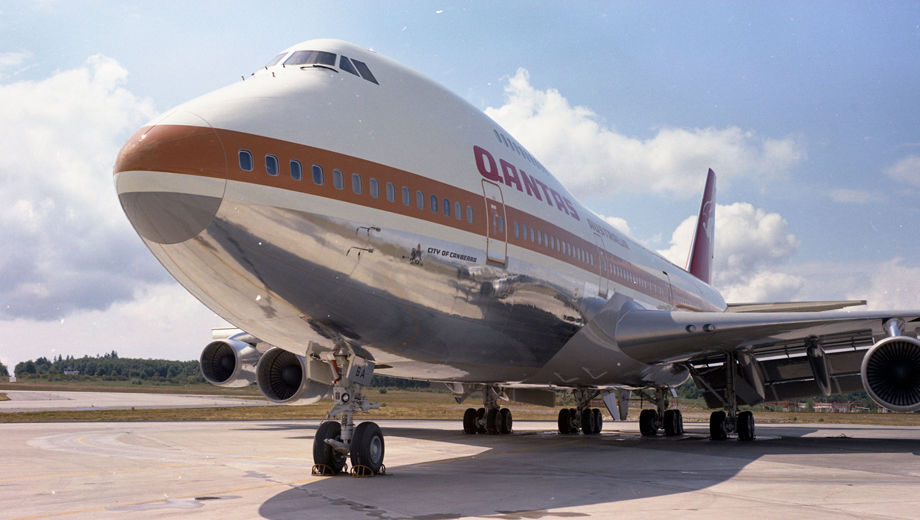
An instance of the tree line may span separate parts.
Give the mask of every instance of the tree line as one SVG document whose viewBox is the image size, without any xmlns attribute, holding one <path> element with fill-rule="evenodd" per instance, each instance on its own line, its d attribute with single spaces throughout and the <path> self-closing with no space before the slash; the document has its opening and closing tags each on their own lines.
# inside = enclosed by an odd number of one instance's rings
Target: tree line
<svg viewBox="0 0 920 520">
<path fill-rule="evenodd" d="M 139 384 L 146 381 L 161 383 L 189 384 L 206 382 L 201 374 L 198 361 L 180 361 L 153 359 L 120 358 L 115 350 L 101 355 L 76 358 L 72 356 L 57 356 L 50 359 L 43 357 L 18 363 L 13 369 L 19 380 L 38 379 L 63 380 L 76 378 L 83 379 L 100 379 L 112 381 L 131 381 Z M 374 375 L 371 387 L 404 389 L 417 388 L 428 388 L 431 383 L 378 375 Z M 0 376 L 8 375 L 7 368 L 0 363 Z"/>
<path fill-rule="evenodd" d="M 0 360 L 0 377 L 5 377 L 9 376 L 8 368 Z"/>
<path fill-rule="evenodd" d="M 64 357 L 59 355 L 51 359 L 43 357 L 18 363 L 14 368 L 17 379 L 25 380 L 32 378 L 59 380 L 78 377 L 84 379 L 97 378 L 112 380 L 152 381 L 181 384 L 206 382 L 201 375 L 198 361 L 179 361 L 155 359 L 120 358 L 116 351 L 100 355 L 77 358 L 70 356 Z"/>
</svg>

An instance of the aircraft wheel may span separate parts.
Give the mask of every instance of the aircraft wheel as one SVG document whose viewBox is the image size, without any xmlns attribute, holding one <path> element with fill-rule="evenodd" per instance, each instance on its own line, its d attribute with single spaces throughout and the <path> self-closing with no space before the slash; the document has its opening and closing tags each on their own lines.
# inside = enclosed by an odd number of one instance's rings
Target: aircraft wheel
<svg viewBox="0 0 920 520">
<path fill-rule="evenodd" d="M 645 409 L 641 411 L 639 419 L 640 431 L 642 436 L 653 437 L 657 435 L 658 425 L 657 427 L 658 415 L 657 410 L 651 409 Z"/>
<path fill-rule="evenodd" d="M 469 408 L 465 410 L 463 417 L 463 427 L 464 433 L 469 434 L 476 434 L 478 430 L 477 421 L 477 410 L 473 408 Z"/>
<path fill-rule="evenodd" d="M 486 412 L 485 408 L 479 408 L 476 413 L 477 413 L 476 417 L 477 421 L 477 433 L 481 434 L 485 434 L 487 430 L 485 424 Z"/>
<path fill-rule="evenodd" d="M 592 410 L 589 408 L 584 410 L 581 416 L 581 426 L 582 432 L 586 435 L 592 435 L 596 433 L 595 428 L 595 419 Z"/>
<path fill-rule="evenodd" d="M 486 413 L 486 432 L 489 434 L 495 434 L 499 433 L 499 409 L 490 408 Z"/>
<path fill-rule="evenodd" d="M 603 425 L 603 417 L 602 413 L 600 409 L 596 408 L 592 410 L 592 414 L 594 418 L 594 424 L 595 422 L 594 431 L 597 435 L 602 431 Z"/>
<path fill-rule="evenodd" d="M 743 411 L 738 414 L 737 419 L 737 429 L 739 441 L 752 441 L 755 437 L 755 424 L 753 414 L 751 411 Z"/>
<path fill-rule="evenodd" d="M 569 409 L 564 408 L 559 411 L 558 418 L 558 430 L 560 434 L 567 434 L 571 433 L 571 420 L 569 416 Z"/>
<path fill-rule="evenodd" d="M 313 454 L 314 464 L 327 466 L 335 474 L 339 473 L 344 467 L 346 460 L 346 456 L 334 450 L 332 446 L 328 445 L 324 439 L 333 439 L 341 441 L 341 426 L 338 422 L 332 421 L 328 421 L 321 424 L 315 433 L 313 447 Z"/>
<path fill-rule="evenodd" d="M 663 420 L 665 433 L 668 436 L 675 436 L 683 434 L 682 421 L 682 416 L 679 410 L 670 409 L 665 411 Z"/>
<path fill-rule="evenodd" d="M 727 438 L 726 417 L 726 413 L 723 411 L 714 411 L 710 417 L 710 436 L 711 440 L 724 440 Z"/>
<path fill-rule="evenodd" d="M 372 422 L 363 422 L 355 428 L 350 446 L 352 467 L 364 466 L 370 469 L 374 474 L 378 474 L 382 465 L 384 457 L 384 438 L 379 426 Z"/>
<path fill-rule="evenodd" d="M 570 428 L 570 433 L 578 433 L 580 428 L 579 422 L 577 419 L 578 415 L 577 414 L 577 410 L 574 408 L 569 408 Z"/>
<path fill-rule="evenodd" d="M 499 412 L 499 433 L 504 434 L 510 434 L 512 431 L 512 426 L 513 422 L 512 415 L 510 409 L 502 408 Z"/>
</svg>

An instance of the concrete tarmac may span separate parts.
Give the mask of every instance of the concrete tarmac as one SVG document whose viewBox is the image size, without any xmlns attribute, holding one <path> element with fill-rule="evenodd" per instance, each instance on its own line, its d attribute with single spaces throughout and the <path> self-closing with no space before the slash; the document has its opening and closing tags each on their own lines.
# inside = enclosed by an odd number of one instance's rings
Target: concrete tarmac
<svg viewBox="0 0 920 520">
<path fill-rule="evenodd" d="M 274 404 L 260 397 L 249 399 L 229 396 L 127 392 L 122 393 L 114 392 L 41 391 L 1 390 L 10 400 L 0 402 L 0 412 L 80 410 L 145 409 L 234 407 L 268 406 Z"/>
<path fill-rule="evenodd" d="M 705 424 L 687 424 L 688 435 L 678 438 L 642 439 L 635 422 L 607 423 L 600 436 L 558 435 L 552 422 L 515 421 L 515 433 L 505 436 L 463 435 L 458 421 L 377 420 L 385 434 L 387 475 L 367 479 L 310 476 L 313 435 L 319 421 L 177 422 L 0 424 L 0 518 L 115 518 L 418 519 L 486 518 L 511 520 L 593 518 L 680 519 L 744 518 L 757 519 L 920 518 L 920 428 L 835 425 L 758 425 L 756 442 L 709 441 Z"/>
</svg>

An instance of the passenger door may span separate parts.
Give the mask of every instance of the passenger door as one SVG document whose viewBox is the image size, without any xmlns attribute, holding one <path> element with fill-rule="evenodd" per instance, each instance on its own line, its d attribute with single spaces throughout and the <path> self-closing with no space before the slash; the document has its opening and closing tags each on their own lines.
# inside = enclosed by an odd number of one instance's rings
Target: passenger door
<svg viewBox="0 0 920 520">
<path fill-rule="evenodd" d="M 507 260 L 507 228 L 506 213 L 500 186 L 486 180 L 482 180 L 482 184 L 487 218 L 487 237 L 486 252 L 488 261 L 504 265 Z"/>
</svg>

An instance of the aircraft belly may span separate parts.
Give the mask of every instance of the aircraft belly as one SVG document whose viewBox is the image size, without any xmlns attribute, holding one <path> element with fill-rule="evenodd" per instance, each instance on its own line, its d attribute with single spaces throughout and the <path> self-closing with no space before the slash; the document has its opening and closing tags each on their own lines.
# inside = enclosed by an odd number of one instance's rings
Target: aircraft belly
<svg viewBox="0 0 920 520">
<path fill-rule="evenodd" d="M 521 381 L 538 372 L 586 322 L 572 298 L 550 282 L 524 275 L 528 266 L 518 261 L 509 262 L 507 268 L 485 265 L 485 247 L 474 247 L 416 232 L 403 231 L 378 223 L 333 217 L 328 207 L 314 213 L 226 199 L 212 224 L 196 237 L 178 244 L 147 244 L 179 282 L 224 319 L 267 342 L 302 354 L 310 341 L 329 346 L 340 340 L 367 351 L 389 376 L 462 381 Z"/>
</svg>

